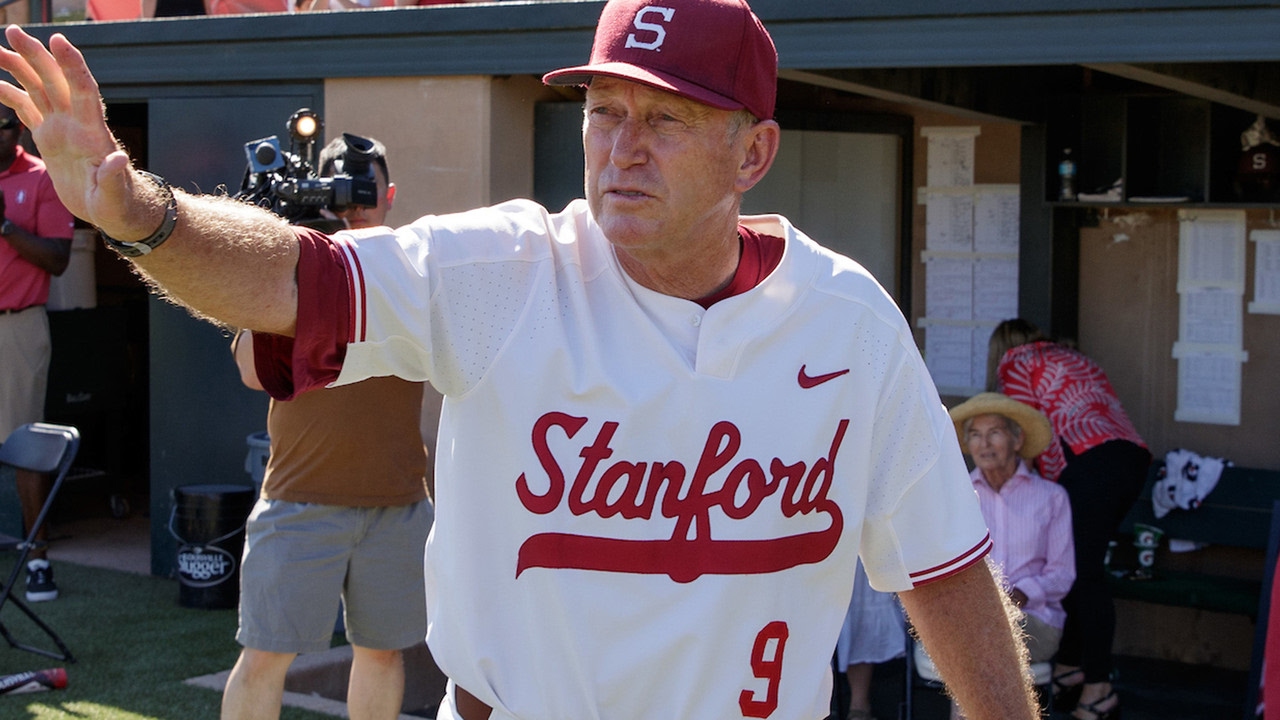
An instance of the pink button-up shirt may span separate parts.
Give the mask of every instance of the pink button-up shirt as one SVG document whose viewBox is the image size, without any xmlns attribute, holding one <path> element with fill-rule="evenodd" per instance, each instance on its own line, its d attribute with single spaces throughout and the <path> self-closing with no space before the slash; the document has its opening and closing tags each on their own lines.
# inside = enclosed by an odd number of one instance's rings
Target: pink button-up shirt
<svg viewBox="0 0 1280 720">
<path fill-rule="evenodd" d="M 1028 598 L 1024 611 L 1057 628 L 1064 627 L 1065 615 L 1061 602 L 1075 580 L 1074 549 L 1068 495 L 1062 487 L 1044 479 L 1029 469 L 1025 461 L 1019 460 L 1018 470 L 997 492 L 992 489 L 979 469 L 972 470 L 971 478 L 994 545 L 989 557 L 1002 568 L 1008 588 L 1021 590 Z"/>
</svg>

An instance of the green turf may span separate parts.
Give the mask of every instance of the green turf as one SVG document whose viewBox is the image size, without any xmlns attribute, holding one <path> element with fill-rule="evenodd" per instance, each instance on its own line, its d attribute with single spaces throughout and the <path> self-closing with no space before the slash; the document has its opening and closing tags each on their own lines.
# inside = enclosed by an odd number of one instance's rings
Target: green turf
<svg viewBox="0 0 1280 720">
<path fill-rule="evenodd" d="M 32 605 L 34 612 L 60 635 L 77 661 L 68 664 L 10 647 L 0 638 L 0 675 L 64 666 L 69 677 L 66 689 L 0 697 L 0 720 L 38 719 L 179 720 L 217 720 L 221 697 L 217 691 L 183 684 L 186 679 L 227 670 L 234 664 L 240 648 L 233 639 L 237 624 L 236 611 L 186 608 L 178 605 L 178 581 L 64 563 L 56 564 L 59 600 Z M 53 649 L 53 645 L 17 608 L 6 605 L 0 612 L 0 618 L 19 641 Z M 285 720 L 331 720 L 331 716 L 295 708 L 285 708 L 281 716 Z M 6 578 L 10 566 L 3 565 Z"/>
</svg>

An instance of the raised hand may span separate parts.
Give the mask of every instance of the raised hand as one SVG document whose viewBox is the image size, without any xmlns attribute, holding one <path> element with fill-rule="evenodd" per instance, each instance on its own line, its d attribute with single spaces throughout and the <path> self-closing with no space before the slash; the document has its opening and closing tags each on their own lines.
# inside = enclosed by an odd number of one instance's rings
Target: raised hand
<svg viewBox="0 0 1280 720">
<path fill-rule="evenodd" d="M 130 160 L 108 128 L 99 88 L 81 53 L 61 34 L 52 35 L 47 47 L 16 26 L 9 26 L 4 33 L 11 49 L 0 48 L 0 68 L 8 71 L 18 84 L 0 82 L 0 102 L 12 108 L 31 131 L 60 198 L 71 212 L 121 242 L 136 242 L 152 235 L 166 218 L 167 193 L 130 166 Z M 175 191 L 176 219 L 158 250 L 130 259 L 171 298 L 182 302 L 200 315 L 216 318 L 230 325 L 279 334 L 292 334 L 296 321 L 297 291 L 295 280 L 299 250 L 296 236 L 284 220 L 263 209 L 226 197 L 189 194 Z"/>
<path fill-rule="evenodd" d="M 107 126 L 99 88 L 80 51 L 61 34 L 51 36 L 48 48 L 14 24 L 4 30 L 10 49 L 0 48 L 0 67 L 9 72 L 20 86 L 0 81 L 0 102 L 14 109 L 25 125 L 29 128 L 60 198 L 72 213 L 120 239 L 130 240 L 148 236 L 160 222 L 162 211 L 153 207 L 155 193 L 146 182 L 128 170 L 131 162 Z"/>
</svg>

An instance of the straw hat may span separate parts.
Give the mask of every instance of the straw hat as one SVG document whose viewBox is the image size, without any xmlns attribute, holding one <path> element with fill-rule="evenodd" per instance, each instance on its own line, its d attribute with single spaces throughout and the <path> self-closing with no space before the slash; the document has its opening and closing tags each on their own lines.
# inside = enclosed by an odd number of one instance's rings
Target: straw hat
<svg viewBox="0 0 1280 720">
<path fill-rule="evenodd" d="M 1024 403 L 997 392 L 985 392 L 974 396 L 949 411 L 954 424 L 958 439 L 962 448 L 966 447 L 963 426 L 966 420 L 980 415 L 991 414 L 1003 415 L 1019 425 L 1023 434 L 1023 445 L 1019 453 L 1023 458 L 1031 459 L 1042 453 L 1052 441 L 1052 430 L 1049 420 L 1042 412 Z"/>
</svg>

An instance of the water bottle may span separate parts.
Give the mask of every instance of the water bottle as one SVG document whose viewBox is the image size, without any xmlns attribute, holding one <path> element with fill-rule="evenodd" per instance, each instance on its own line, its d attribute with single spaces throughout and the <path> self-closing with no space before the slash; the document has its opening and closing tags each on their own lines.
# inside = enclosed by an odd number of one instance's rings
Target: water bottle
<svg viewBox="0 0 1280 720">
<path fill-rule="evenodd" d="M 1059 186 L 1059 192 L 1058 199 L 1062 201 L 1072 201 L 1076 199 L 1075 181 L 1076 169 L 1075 163 L 1071 157 L 1072 148 L 1065 148 L 1060 162 L 1058 166 Z"/>
</svg>

